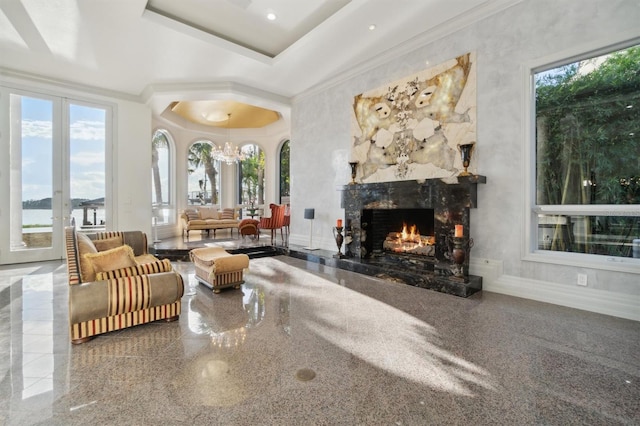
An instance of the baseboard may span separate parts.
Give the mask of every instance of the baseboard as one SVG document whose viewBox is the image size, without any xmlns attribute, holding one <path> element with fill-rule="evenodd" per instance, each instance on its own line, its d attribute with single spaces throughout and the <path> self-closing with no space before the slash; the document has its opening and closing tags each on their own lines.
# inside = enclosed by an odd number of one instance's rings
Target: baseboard
<svg viewBox="0 0 640 426">
<path fill-rule="evenodd" d="M 482 259 L 470 262 L 470 273 L 483 276 L 483 291 L 492 292 L 539 301 L 632 320 L 640 321 L 640 297 L 634 295 L 615 293 L 602 290 L 555 283 L 507 275 L 503 275 L 502 262 Z"/>
</svg>

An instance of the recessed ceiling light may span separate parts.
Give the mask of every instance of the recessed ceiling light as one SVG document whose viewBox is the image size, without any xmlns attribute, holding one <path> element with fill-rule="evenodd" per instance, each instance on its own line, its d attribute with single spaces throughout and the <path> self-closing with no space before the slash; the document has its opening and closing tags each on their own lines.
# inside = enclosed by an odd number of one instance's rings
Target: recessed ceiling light
<svg viewBox="0 0 640 426">
<path fill-rule="evenodd" d="M 268 13 L 267 15 L 267 19 L 271 21 L 272 21 L 276 20 L 277 16 L 273 13 Z"/>
<path fill-rule="evenodd" d="M 372 31 L 376 29 L 376 25 L 374 24 L 370 24 L 368 28 L 368 29 Z"/>
</svg>

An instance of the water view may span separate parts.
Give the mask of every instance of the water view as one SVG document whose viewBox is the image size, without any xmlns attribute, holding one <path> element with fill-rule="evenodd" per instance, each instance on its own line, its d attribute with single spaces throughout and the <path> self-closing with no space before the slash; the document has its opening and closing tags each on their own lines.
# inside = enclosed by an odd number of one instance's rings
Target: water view
<svg viewBox="0 0 640 426">
<path fill-rule="evenodd" d="M 52 210 L 42 209 L 22 209 L 23 227 L 23 232 L 30 232 L 30 230 L 34 230 L 41 231 L 46 228 L 51 228 L 52 224 Z M 91 208 L 87 213 L 87 220 L 93 224 L 101 224 L 106 221 L 104 209 L 96 209 L 94 219 L 94 212 Z M 75 220 L 76 226 L 82 226 L 83 222 L 83 209 L 74 209 L 72 212 L 72 216 Z M 42 225 L 40 226 L 33 226 L 35 225 Z"/>
</svg>

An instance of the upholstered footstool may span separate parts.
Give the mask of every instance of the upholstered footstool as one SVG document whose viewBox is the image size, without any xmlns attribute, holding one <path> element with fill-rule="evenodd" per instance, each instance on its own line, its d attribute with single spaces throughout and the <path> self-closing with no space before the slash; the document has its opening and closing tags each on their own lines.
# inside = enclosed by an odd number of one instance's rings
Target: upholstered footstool
<svg viewBox="0 0 640 426">
<path fill-rule="evenodd" d="M 238 228 L 239 234 L 243 237 L 247 235 L 259 240 L 259 231 L 258 227 L 259 221 L 255 219 L 244 219 L 239 223 Z"/>
<path fill-rule="evenodd" d="M 195 267 L 195 275 L 199 282 L 212 289 L 214 293 L 219 293 L 222 288 L 232 287 L 239 288 L 244 283 L 243 274 L 244 270 L 249 267 L 249 257 L 245 254 L 230 254 L 220 247 L 205 247 L 191 250 L 190 257 Z"/>
</svg>

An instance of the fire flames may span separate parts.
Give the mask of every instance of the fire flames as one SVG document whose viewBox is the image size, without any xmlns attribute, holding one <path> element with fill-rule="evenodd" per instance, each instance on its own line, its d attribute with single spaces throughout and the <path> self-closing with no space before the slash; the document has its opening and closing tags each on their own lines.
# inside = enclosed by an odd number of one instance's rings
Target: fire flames
<svg viewBox="0 0 640 426">
<path fill-rule="evenodd" d="M 435 237 L 431 236 L 425 237 L 421 236 L 416 225 L 407 226 L 404 222 L 401 232 L 390 232 L 387 236 L 383 244 L 383 249 L 395 252 L 404 253 L 409 253 L 433 256 L 434 252 Z"/>
</svg>

